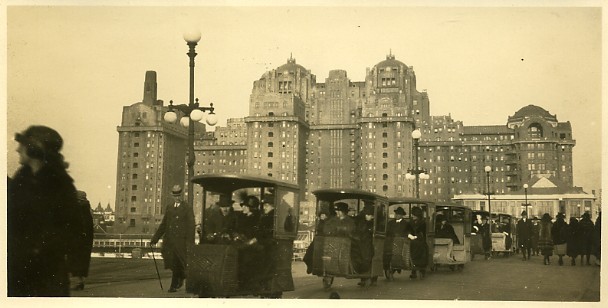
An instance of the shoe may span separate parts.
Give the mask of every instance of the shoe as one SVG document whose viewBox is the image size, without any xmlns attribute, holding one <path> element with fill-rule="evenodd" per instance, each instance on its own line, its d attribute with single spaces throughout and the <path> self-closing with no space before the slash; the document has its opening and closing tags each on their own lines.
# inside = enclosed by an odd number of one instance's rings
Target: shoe
<svg viewBox="0 0 608 308">
<path fill-rule="evenodd" d="M 179 289 L 183 286 L 184 282 L 184 279 L 183 278 L 179 279 L 179 280 L 178 284 L 175 289 Z"/>
<path fill-rule="evenodd" d="M 173 287 L 171 287 L 168 291 L 169 293 L 173 293 L 177 292 L 177 289 Z"/>
<path fill-rule="evenodd" d="M 82 291 L 84 288 L 84 283 L 80 283 L 71 288 L 71 290 L 78 291 Z"/>
</svg>

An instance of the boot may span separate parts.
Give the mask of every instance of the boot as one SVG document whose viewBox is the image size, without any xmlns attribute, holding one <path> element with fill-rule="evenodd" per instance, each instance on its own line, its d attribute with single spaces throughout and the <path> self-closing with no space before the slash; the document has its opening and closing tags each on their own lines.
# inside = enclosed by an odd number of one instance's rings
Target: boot
<svg viewBox="0 0 608 308">
<path fill-rule="evenodd" d="M 559 256 L 558 264 L 561 266 L 563 265 L 563 261 L 562 256 Z"/>
<path fill-rule="evenodd" d="M 576 265 L 576 260 L 575 262 L 576 258 L 574 257 L 572 257 L 571 260 L 571 265 L 574 266 Z"/>
<path fill-rule="evenodd" d="M 548 263 L 548 258 L 545 256 L 543 260 L 544 261 L 544 265 L 547 265 Z"/>
<path fill-rule="evenodd" d="M 409 276 L 412 280 L 413 279 L 417 278 L 416 270 L 412 270 L 411 275 Z"/>
</svg>

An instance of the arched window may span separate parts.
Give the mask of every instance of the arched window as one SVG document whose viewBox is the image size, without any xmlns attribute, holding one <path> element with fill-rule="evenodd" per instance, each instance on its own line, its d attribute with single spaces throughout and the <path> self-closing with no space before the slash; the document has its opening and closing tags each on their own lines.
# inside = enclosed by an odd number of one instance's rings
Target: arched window
<svg viewBox="0 0 608 308">
<path fill-rule="evenodd" d="M 541 125 L 537 123 L 532 123 L 528 128 L 528 136 L 531 138 L 542 138 L 543 136 L 543 132 L 542 127 Z"/>
</svg>

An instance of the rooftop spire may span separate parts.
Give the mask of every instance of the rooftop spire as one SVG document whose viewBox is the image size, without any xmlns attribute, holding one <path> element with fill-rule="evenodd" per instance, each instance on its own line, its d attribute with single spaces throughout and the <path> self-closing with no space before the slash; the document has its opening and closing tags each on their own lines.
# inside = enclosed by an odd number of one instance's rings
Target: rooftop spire
<svg viewBox="0 0 608 308">
<path fill-rule="evenodd" d="M 392 53 L 392 49 L 389 49 L 389 53 L 386 57 L 387 60 L 394 60 L 395 58 L 395 57 Z"/>
</svg>

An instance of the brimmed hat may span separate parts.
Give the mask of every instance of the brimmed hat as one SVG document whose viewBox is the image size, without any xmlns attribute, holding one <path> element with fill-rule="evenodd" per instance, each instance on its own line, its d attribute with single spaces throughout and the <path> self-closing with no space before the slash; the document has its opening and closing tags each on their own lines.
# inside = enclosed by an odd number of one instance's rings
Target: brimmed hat
<svg viewBox="0 0 608 308">
<path fill-rule="evenodd" d="M 445 220 L 447 221 L 447 220 L 446 216 L 442 214 L 438 214 L 436 217 L 436 220 L 439 222 L 441 222 Z"/>
<path fill-rule="evenodd" d="M 546 221 L 550 221 L 552 218 L 548 213 L 544 213 L 541 219 L 542 220 Z"/>
<path fill-rule="evenodd" d="M 415 216 L 419 218 L 422 218 L 423 214 L 422 210 L 418 207 L 413 207 L 411 211 L 411 213 L 414 217 Z"/>
<path fill-rule="evenodd" d="M 527 216 L 527 212 L 525 210 L 521 212 L 521 216 Z"/>
<path fill-rule="evenodd" d="M 589 212 L 585 212 L 582 216 L 584 218 L 590 218 L 590 216 Z"/>
<path fill-rule="evenodd" d="M 337 212 L 338 211 L 345 213 L 345 214 L 348 213 L 349 209 L 348 204 L 347 204 L 343 202 L 339 202 L 335 204 L 335 208 Z"/>
<path fill-rule="evenodd" d="M 566 216 L 562 213 L 558 213 L 556 216 L 557 219 L 564 219 L 565 217 Z"/>
<path fill-rule="evenodd" d="M 181 195 L 182 191 L 182 187 L 179 185 L 174 185 L 172 189 L 172 195 L 177 196 Z"/>
<path fill-rule="evenodd" d="M 406 214 L 403 208 L 401 207 L 397 207 L 394 211 L 395 214 L 403 215 L 407 215 Z"/>
</svg>

